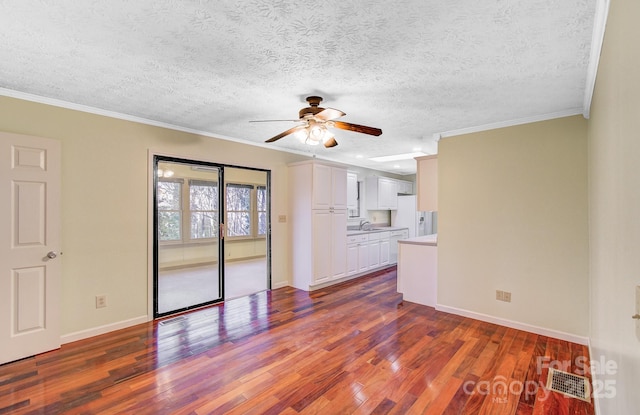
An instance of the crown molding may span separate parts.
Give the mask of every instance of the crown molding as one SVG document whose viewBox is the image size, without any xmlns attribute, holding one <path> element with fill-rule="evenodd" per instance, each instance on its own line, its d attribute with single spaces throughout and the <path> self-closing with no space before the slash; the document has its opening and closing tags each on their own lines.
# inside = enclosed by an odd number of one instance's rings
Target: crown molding
<svg viewBox="0 0 640 415">
<path fill-rule="evenodd" d="M 131 115 L 70 102 L 66 101 L 13 90 L 0 87 L 0 95 L 32 102 L 98 115 L 137 123 L 152 126 L 169 129 L 182 132 L 249 145 L 260 147 L 267 149 L 295 154 L 309 157 L 309 154 L 301 151 L 279 148 L 275 148 L 267 144 L 250 141 L 215 133 L 188 128 L 168 123 L 161 122 Z"/>
<path fill-rule="evenodd" d="M 607 19 L 610 6 L 610 0 L 598 0 L 596 3 L 596 10 L 594 18 L 594 26 L 591 45 L 590 57 L 587 70 L 585 90 L 583 115 L 587 120 L 590 115 L 590 109 L 595 87 L 599 62 L 603 45 Z"/>
<path fill-rule="evenodd" d="M 522 118 L 477 126 L 454 130 L 446 131 L 439 134 L 441 138 L 451 137 L 461 135 L 491 130 L 525 124 L 561 118 L 583 114 L 583 108 L 574 108 L 568 110 Z"/>
</svg>

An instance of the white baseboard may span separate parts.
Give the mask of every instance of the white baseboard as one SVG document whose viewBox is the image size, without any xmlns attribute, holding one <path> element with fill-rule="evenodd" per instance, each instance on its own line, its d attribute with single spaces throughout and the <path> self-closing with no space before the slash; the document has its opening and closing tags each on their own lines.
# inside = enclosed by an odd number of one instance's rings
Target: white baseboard
<svg viewBox="0 0 640 415">
<path fill-rule="evenodd" d="M 66 334 L 61 337 L 61 344 L 65 344 L 103 334 L 113 331 L 129 327 L 150 321 L 147 315 L 142 316 L 122 321 L 88 329 Z"/>
<path fill-rule="evenodd" d="M 272 289 L 276 289 L 286 287 L 290 285 L 288 281 L 284 281 L 274 282 L 272 280 Z"/>
<path fill-rule="evenodd" d="M 495 324 L 503 326 L 533 333 L 575 343 L 583 345 L 589 345 L 589 338 L 559 331 L 527 324 L 502 318 L 453 307 L 437 304 L 435 308 L 437 310 L 470 318 Z"/>
</svg>

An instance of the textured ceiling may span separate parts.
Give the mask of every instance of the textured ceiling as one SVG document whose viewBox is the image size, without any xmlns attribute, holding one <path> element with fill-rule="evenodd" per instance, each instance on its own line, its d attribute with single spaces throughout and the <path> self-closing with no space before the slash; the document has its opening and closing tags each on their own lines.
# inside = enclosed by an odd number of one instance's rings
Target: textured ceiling
<svg viewBox="0 0 640 415">
<path fill-rule="evenodd" d="M 114 0 L 0 0 L 0 86 L 5 94 L 16 91 L 218 135 L 259 143 L 296 124 L 289 122 L 253 123 L 249 120 L 295 119 L 299 109 L 306 106 L 305 97 L 313 94 L 325 97 L 322 106 L 340 109 L 348 114 L 339 120 L 381 128 L 384 132 L 379 138 L 336 129 L 339 146 L 331 149 L 303 146 L 291 135 L 267 146 L 316 154 L 320 158 L 405 174 L 415 171 L 415 161 L 380 163 L 368 161 L 370 157 L 410 152 L 417 147 L 430 154 L 438 150 L 433 135 L 449 131 L 561 113 L 582 113 L 597 0 L 502 0 L 308 1 L 262 0 L 240 1 Z"/>
</svg>

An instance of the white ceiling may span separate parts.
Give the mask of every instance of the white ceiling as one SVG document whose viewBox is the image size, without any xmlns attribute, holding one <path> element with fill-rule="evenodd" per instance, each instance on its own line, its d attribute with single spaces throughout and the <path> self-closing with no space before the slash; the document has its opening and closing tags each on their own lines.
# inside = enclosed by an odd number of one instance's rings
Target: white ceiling
<svg viewBox="0 0 640 415">
<path fill-rule="evenodd" d="M 321 106 L 340 109 L 347 114 L 339 120 L 383 129 L 380 138 L 335 129 L 339 146 L 331 148 L 303 146 L 291 135 L 265 147 L 315 154 L 320 158 L 403 174 L 415 172 L 415 161 L 378 163 L 367 160 L 371 157 L 411 152 L 417 147 L 429 155 L 437 151 L 436 135 L 461 130 L 583 113 L 588 92 L 588 74 L 597 0 L 416 0 L 318 1 L 256 0 L 245 1 L 111 0 L 0 0 L 0 93 L 96 111 L 104 111 L 261 145 L 265 140 L 295 125 L 291 122 L 253 123 L 249 120 L 295 119 L 308 94 L 325 97 Z"/>
</svg>

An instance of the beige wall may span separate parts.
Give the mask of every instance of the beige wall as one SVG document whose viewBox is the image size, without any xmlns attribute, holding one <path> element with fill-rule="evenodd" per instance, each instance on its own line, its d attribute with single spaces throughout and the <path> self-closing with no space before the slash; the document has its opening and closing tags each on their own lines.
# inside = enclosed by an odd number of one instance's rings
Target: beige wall
<svg viewBox="0 0 640 415">
<path fill-rule="evenodd" d="M 68 334 L 141 317 L 147 315 L 148 241 L 148 149 L 183 157 L 272 170 L 272 215 L 287 214 L 287 176 L 286 163 L 303 159 L 303 157 L 276 151 L 65 109 L 0 96 L 0 131 L 60 139 L 62 146 L 62 173 L 63 285 L 62 334 Z M 289 278 L 289 246 L 287 225 L 272 219 L 272 278 L 275 286 L 287 285 Z M 96 294 L 108 294 L 108 308 L 95 309 Z"/>
<path fill-rule="evenodd" d="M 586 120 L 579 116 L 565 118 L 442 139 L 439 144 L 439 224 L 438 253 L 438 304 L 579 336 L 588 336 L 588 265 Z M 499 302 L 495 299 L 497 289 L 512 292 L 512 303 Z"/>
<path fill-rule="evenodd" d="M 616 0 L 611 4 L 589 123 L 590 260 L 591 278 L 591 345 L 594 359 L 616 362 L 617 370 L 596 373 L 596 378 L 613 386 L 612 396 L 598 400 L 602 414 L 637 414 L 640 403 L 638 388 L 640 384 L 640 323 L 630 318 L 637 312 L 635 290 L 640 283 L 640 50 L 636 40 L 640 38 L 640 3 L 636 0 Z"/>
</svg>

